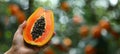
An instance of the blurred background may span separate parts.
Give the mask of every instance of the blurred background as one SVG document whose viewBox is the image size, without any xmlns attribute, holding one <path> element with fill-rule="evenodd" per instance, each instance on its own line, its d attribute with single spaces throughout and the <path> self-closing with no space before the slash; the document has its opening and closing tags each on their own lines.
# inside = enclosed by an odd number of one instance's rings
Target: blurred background
<svg viewBox="0 0 120 54">
<path fill-rule="evenodd" d="M 52 38 L 50 46 L 39 53 L 40 54 L 120 54 L 120 27 L 120 0 L 0 0 L 0 54 L 2 54 L 10 48 L 12 42 L 13 36 L 18 26 L 32 14 L 36 8 L 40 7 L 44 7 L 45 9 L 49 9 L 53 11 L 54 13 L 55 25 L 55 29 L 56 35 Z"/>
</svg>

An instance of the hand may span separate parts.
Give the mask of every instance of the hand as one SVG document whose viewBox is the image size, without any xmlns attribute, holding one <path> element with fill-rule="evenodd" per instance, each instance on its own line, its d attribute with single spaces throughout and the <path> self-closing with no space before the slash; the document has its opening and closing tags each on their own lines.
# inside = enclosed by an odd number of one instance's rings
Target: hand
<svg viewBox="0 0 120 54">
<path fill-rule="evenodd" d="M 46 46 L 39 47 L 30 45 L 24 42 L 23 35 L 22 34 L 24 26 L 25 28 L 26 22 L 25 20 L 18 28 L 15 34 L 14 35 L 12 46 L 7 52 L 4 53 L 7 54 L 36 54 L 42 49 L 48 46 L 48 44 L 44 45 Z"/>
</svg>

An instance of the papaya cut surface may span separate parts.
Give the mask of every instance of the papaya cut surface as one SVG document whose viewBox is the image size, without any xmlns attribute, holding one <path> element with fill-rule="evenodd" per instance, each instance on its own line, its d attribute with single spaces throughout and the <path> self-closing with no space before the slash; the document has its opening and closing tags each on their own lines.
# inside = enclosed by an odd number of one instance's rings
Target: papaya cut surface
<svg viewBox="0 0 120 54">
<path fill-rule="evenodd" d="M 46 10 L 40 7 L 41 8 L 39 8 L 28 18 L 26 26 L 24 29 L 23 33 L 23 37 L 26 43 L 27 42 L 29 44 L 33 45 L 42 46 L 46 44 L 48 42 L 49 42 L 53 34 L 54 30 L 54 19 L 53 12 L 50 10 Z"/>
</svg>

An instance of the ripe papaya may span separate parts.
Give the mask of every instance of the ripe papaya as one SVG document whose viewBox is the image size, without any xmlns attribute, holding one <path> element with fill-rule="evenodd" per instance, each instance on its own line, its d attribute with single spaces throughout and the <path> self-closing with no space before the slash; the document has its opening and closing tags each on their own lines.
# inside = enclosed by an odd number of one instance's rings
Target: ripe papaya
<svg viewBox="0 0 120 54">
<path fill-rule="evenodd" d="M 109 21 L 104 20 L 100 20 L 99 22 L 99 26 L 100 26 L 108 31 L 112 31 L 110 30 L 112 29 Z"/>
<path fill-rule="evenodd" d="M 45 10 L 44 8 L 40 7 L 28 18 L 26 26 L 23 31 L 23 37 L 26 43 L 33 45 L 39 46 L 43 46 L 44 45 L 48 43 L 46 42 L 49 42 L 53 35 L 54 29 L 54 19 L 53 12 L 50 10 Z"/>
<path fill-rule="evenodd" d="M 68 3 L 66 2 L 61 2 L 61 6 L 60 6 L 62 10 L 67 11 L 65 12 L 69 11 L 70 7 Z"/>
<path fill-rule="evenodd" d="M 93 38 L 97 38 L 97 39 L 101 37 L 101 32 L 102 28 L 101 27 L 97 25 L 98 26 L 94 26 L 91 31 L 91 32 L 93 36 Z"/>
<path fill-rule="evenodd" d="M 79 30 L 81 32 L 79 32 L 82 38 L 88 37 L 86 36 L 90 33 L 89 32 L 88 26 L 84 25 L 85 26 L 81 26 Z"/>
<path fill-rule="evenodd" d="M 90 44 L 86 46 L 85 49 L 85 54 L 96 54 L 95 48 L 91 45 Z"/>
</svg>

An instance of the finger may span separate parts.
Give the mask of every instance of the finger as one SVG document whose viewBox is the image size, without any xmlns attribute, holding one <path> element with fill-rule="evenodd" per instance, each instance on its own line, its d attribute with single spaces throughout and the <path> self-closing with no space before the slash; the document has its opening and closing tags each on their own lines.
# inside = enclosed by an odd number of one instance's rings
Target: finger
<svg viewBox="0 0 120 54">
<path fill-rule="evenodd" d="M 19 26 L 17 32 L 21 34 L 22 34 L 23 28 L 25 27 L 26 23 L 26 21 L 25 21 L 20 25 Z"/>
<path fill-rule="evenodd" d="M 54 31 L 52 36 L 55 36 L 56 34 Z"/>
<path fill-rule="evenodd" d="M 14 36 L 13 41 L 13 45 L 15 45 L 19 43 L 23 42 L 22 31 L 25 26 L 26 22 L 25 20 L 18 28 Z"/>
<path fill-rule="evenodd" d="M 45 45 L 38 48 L 36 47 L 33 49 L 37 51 L 42 50 L 48 47 L 49 45 L 50 47 L 51 42 L 49 40 L 49 42 L 45 44 Z"/>
</svg>

